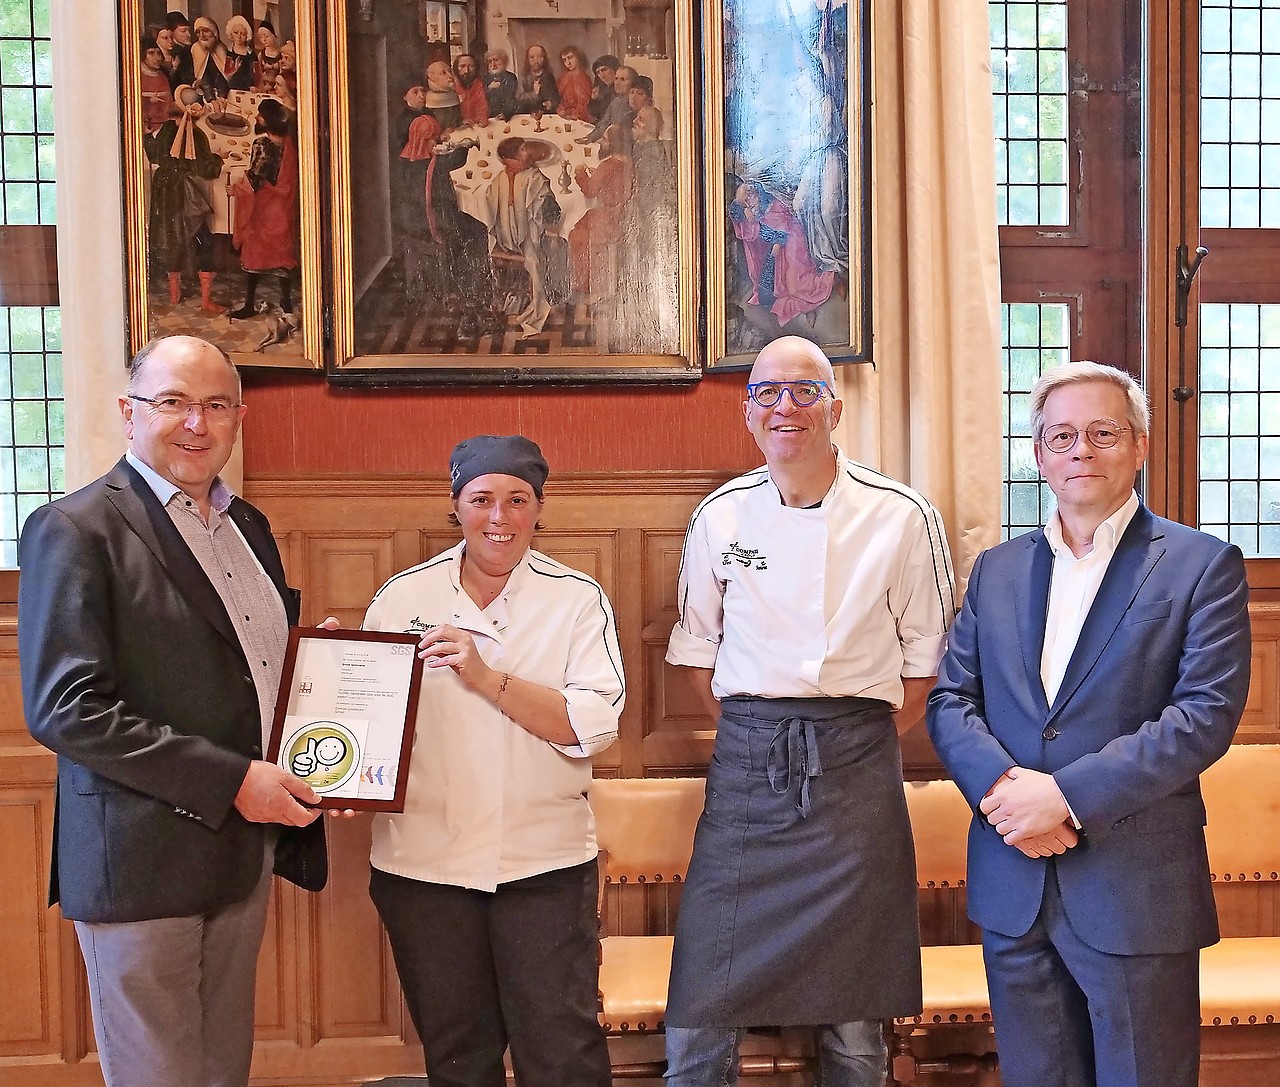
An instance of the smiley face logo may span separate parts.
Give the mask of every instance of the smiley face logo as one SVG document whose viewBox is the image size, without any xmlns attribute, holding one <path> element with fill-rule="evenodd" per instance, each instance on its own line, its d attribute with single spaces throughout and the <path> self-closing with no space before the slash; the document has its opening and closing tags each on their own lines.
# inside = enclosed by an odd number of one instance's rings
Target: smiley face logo
<svg viewBox="0 0 1280 1087">
<path fill-rule="evenodd" d="M 354 735 L 343 725 L 334 721 L 314 721 L 302 728 L 291 738 L 285 752 L 288 767 L 292 773 L 302 778 L 318 793 L 323 795 L 338 790 L 354 775 L 359 763 L 359 746 Z"/>
</svg>

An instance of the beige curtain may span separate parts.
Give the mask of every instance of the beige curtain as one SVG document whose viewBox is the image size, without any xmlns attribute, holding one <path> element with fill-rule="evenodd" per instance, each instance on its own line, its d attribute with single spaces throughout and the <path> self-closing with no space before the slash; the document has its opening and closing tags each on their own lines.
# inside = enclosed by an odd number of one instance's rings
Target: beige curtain
<svg viewBox="0 0 1280 1087">
<path fill-rule="evenodd" d="M 55 141 L 59 180 L 57 187 L 58 249 L 66 423 L 66 489 L 71 492 L 103 473 L 126 448 L 115 400 L 125 387 L 127 355 L 124 330 L 123 203 L 120 185 L 120 106 L 118 96 L 110 92 L 117 78 L 116 49 L 103 52 L 102 43 L 118 40 L 115 4 L 85 4 L 78 0 L 54 0 L 51 6 Z M 85 56 L 106 57 L 94 94 L 78 94 L 71 90 L 83 81 Z"/>
<path fill-rule="evenodd" d="M 102 475 L 127 448 L 116 400 L 127 385 L 128 346 L 125 327 L 124 230 L 120 139 L 103 137 L 104 133 L 120 133 L 121 111 L 118 95 L 54 93 L 55 141 L 60 181 L 57 187 L 58 242 L 66 424 L 66 485 L 68 493 Z M 87 4 L 80 0 L 51 0 L 51 36 L 55 88 L 73 88 L 81 81 L 84 57 L 101 54 L 101 43 L 117 40 L 115 4 Z M 240 489 L 243 472 L 240 443 L 222 474 L 235 491 Z M 114 49 L 110 52 L 111 76 L 102 85 L 114 86 L 118 61 Z"/>
<path fill-rule="evenodd" d="M 938 507 L 945 521 L 958 579 L 963 583 L 978 553 L 999 540 L 1001 483 L 1001 375 L 998 244 L 995 201 L 994 140 L 986 0 L 872 0 L 873 91 L 873 356 L 876 365 L 839 368 L 846 411 L 836 440 L 852 456 L 916 488 Z"/>
</svg>

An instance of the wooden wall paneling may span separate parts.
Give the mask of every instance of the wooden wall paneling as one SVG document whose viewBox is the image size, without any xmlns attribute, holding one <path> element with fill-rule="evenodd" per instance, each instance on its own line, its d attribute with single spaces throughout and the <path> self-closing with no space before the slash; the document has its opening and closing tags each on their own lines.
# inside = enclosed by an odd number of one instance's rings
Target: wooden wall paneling
<svg viewBox="0 0 1280 1087">
<path fill-rule="evenodd" d="M 644 766 L 663 775 L 702 774 L 709 760 L 714 739 L 714 726 L 683 669 L 665 663 L 667 642 L 678 617 L 676 590 L 684 538 L 684 526 L 675 528 L 653 529 L 645 532 L 645 590 L 640 620 L 644 649 L 643 663 L 649 711 L 643 724 Z"/>
<path fill-rule="evenodd" d="M 320 1001 L 316 1026 L 321 1039 L 382 1037 L 403 1038 L 408 1030 L 397 987 L 387 985 L 394 972 L 375 909 L 367 893 L 369 866 L 371 820 L 367 815 L 348 820 L 331 819 L 329 823 L 330 885 L 333 891 L 321 897 L 314 968 Z"/>
<path fill-rule="evenodd" d="M 16 619 L 6 622 L 0 617 L 0 707 L 7 707 L 0 711 L 0 748 L 35 746 L 26 729 L 21 709 L 22 701 L 16 641 Z"/>
<path fill-rule="evenodd" d="M 1253 638 L 1251 684 L 1248 698 L 1237 736 L 1250 742 L 1280 742 L 1280 603 L 1252 603 L 1249 608 Z"/>
<path fill-rule="evenodd" d="M 48 845 L 52 827 L 52 789 L 40 783 L 7 783 L 0 790 L 0 853 L 5 859 L 5 892 L 0 897 L 0 931 L 5 945 L 0 958 L 0 992 L 7 995 L 0 1002 L 0 1057 L 59 1054 L 61 1048 L 60 923 L 59 912 L 47 908 Z"/>
<path fill-rule="evenodd" d="M 1265 881 L 1246 881 L 1229 883 L 1220 881 L 1214 883 L 1214 894 L 1219 916 L 1219 923 L 1223 937 L 1260 936 L 1280 936 L 1280 883 Z"/>
<path fill-rule="evenodd" d="M 647 570 L 644 563 L 642 529 L 630 526 L 617 532 L 614 543 L 615 571 L 607 592 L 614 609 L 627 684 L 627 698 L 619 724 L 619 741 L 594 759 L 596 773 L 615 773 L 621 776 L 642 776 L 644 772 L 642 737 L 650 712 L 649 692 L 637 672 L 638 663 L 643 659 L 643 642 L 640 623 L 634 620 L 640 615 Z"/>
<path fill-rule="evenodd" d="M 329 615 L 336 616 L 345 628 L 359 628 L 373 594 L 394 571 L 397 551 L 396 532 L 375 529 L 365 532 L 329 533 L 322 535 L 308 535 L 304 546 L 303 599 L 308 612 L 307 619 L 317 622 Z"/>
<path fill-rule="evenodd" d="M 299 1022 L 297 1011 L 298 993 L 298 977 L 296 962 L 300 937 L 294 924 L 292 885 L 275 879 L 271 892 L 263 941 L 258 960 L 255 987 L 255 1038 L 262 1040 L 282 1041 L 287 1039 L 298 1044 L 311 1044 L 311 1039 L 298 1039 L 295 1032 Z"/>
</svg>

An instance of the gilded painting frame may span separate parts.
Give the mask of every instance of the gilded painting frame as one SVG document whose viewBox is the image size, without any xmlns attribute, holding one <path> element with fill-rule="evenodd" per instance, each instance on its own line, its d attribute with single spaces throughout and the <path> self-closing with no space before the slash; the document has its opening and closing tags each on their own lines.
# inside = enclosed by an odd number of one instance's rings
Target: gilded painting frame
<svg viewBox="0 0 1280 1087">
<path fill-rule="evenodd" d="M 281 0 L 271 7 L 281 24 L 281 34 L 263 55 L 254 54 L 251 36 L 247 64 L 265 58 L 253 88 L 238 92 L 204 85 L 208 98 L 190 134 L 180 128 L 181 139 L 158 123 L 164 114 L 163 87 L 154 67 L 145 67 L 141 41 L 160 25 L 146 20 L 159 9 L 145 0 L 118 0 L 129 349 L 134 353 L 154 337 L 171 334 L 198 335 L 221 346 L 238 366 L 317 371 L 323 369 L 323 334 L 320 190 L 306 179 L 320 178 L 315 9 L 309 0 Z M 262 101 L 274 98 L 283 108 L 269 110 L 274 129 L 287 129 L 284 169 L 275 172 L 271 191 L 296 195 L 278 197 L 277 209 L 286 208 L 286 226 L 260 227 L 271 199 L 244 177 L 258 162 L 253 149 Z M 251 291 L 243 241 L 247 233 L 276 238 L 267 255 L 259 242 L 257 264 L 279 260 L 281 264 L 259 270 Z M 218 155 L 222 165 L 216 176 L 176 177 L 175 162 L 209 161 L 208 154 Z M 228 31 L 212 19 L 223 49 L 209 48 L 201 59 L 210 74 L 226 60 Z M 185 196 L 167 197 L 174 214 L 153 207 L 152 194 L 158 187 Z M 181 53 L 162 51 L 162 76 L 181 63 Z M 171 87 L 167 108 L 174 125 L 181 125 Z M 192 0 L 189 21 L 203 20 L 201 0 Z M 256 191 L 240 200 L 231 190 L 242 184 Z M 276 93 L 274 81 L 281 68 L 292 70 Z M 158 228 L 165 218 L 186 223 L 185 228 Z M 152 246 L 152 227 L 167 240 Z M 280 58 L 292 44 L 293 66 Z M 250 209 L 256 199 L 259 209 L 257 221 Z M 237 247 L 237 205 L 241 212 Z M 164 170 L 173 175 L 156 183 Z"/>
<path fill-rule="evenodd" d="M 871 219 L 870 0 L 707 0 L 703 7 L 704 73 L 704 129 L 706 142 L 707 370 L 747 369 L 762 346 L 783 334 L 798 334 L 819 343 L 834 363 L 871 362 Z"/>
<path fill-rule="evenodd" d="M 330 8 L 327 40 L 332 198 L 327 209 L 333 342 L 326 364 L 330 381 L 351 384 L 507 384 L 692 383 L 702 377 L 699 149 L 694 0 L 671 0 L 666 13 L 656 4 L 628 14 L 620 4 L 601 5 L 595 0 L 510 0 L 483 7 L 424 2 L 412 0 L 339 0 Z M 615 239 L 601 233 L 604 196 L 590 196 L 588 179 L 606 176 L 604 161 L 619 133 L 592 140 L 591 120 L 546 110 L 505 116 L 491 104 L 490 121 L 453 126 L 445 95 L 432 87 L 431 65 L 472 53 L 485 79 L 498 77 L 484 53 L 502 49 L 514 77 L 535 70 L 529 52 L 541 44 L 552 76 L 566 75 L 571 44 L 596 74 L 605 54 L 645 78 L 666 116 L 659 147 L 627 144 L 661 165 L 661 183 L 632 186 Z M 496 196 L 504 167 L 496 152 L 512 142 L 524 144 L 558 200 L 554 226 L 542 228 L 537 255 L 505 247 Z M 464 155 L 440 168 L 452 191 L 433 190 L 424 134 L 445 153 Z M 444 204 L 449 229 L 439 228 L 434 209 Z M 651 199 L 662 207 L 641 213 Z M 449 9 L 442 25 L 435 8 Z M 417 122 L 425 111 L 434 123 Z"/>
</svg>

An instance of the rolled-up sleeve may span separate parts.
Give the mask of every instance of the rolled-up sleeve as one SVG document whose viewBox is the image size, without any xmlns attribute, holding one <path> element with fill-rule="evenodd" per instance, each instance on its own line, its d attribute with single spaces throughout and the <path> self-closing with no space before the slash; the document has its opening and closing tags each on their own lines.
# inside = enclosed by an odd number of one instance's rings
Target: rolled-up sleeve
<svg viewBox="0 0 1280 1087">
<path fill-rule="evenodd" d="M 935 676 L 946 645 L 946 633 L 957 612 L 954 577 L 943 524 L 937 510 L 928 505 L 903 541 L 903 564 L 891 604 L 896 617 L 903 658 L 902 676 L 908 678 Z"/>
<path fill-rule="evenodd" d="M 723 635 L 723 602 L 724 584 L 716 575 L 711 562 L 704 518 L 695 513 L 686 536 L 678 580 L 677 595 L 679 618 L 671 633 L 665 659 L 667 663 L 680 666 L 714 669 Z"/>
<path fill-rule="evenodd" d="M 616 623 L 612 607 L 602 590 L 593 584 L 594 596 L 586 600 L 575 618 L 562 693 L 566 701 L 570 724 L 579 742 L 575 745 L 552 745 L 570 757 L 587 758 L 607 748 L 617 739 L 619 721 L 625 700 L 625 681 Z"/>
</svg>

